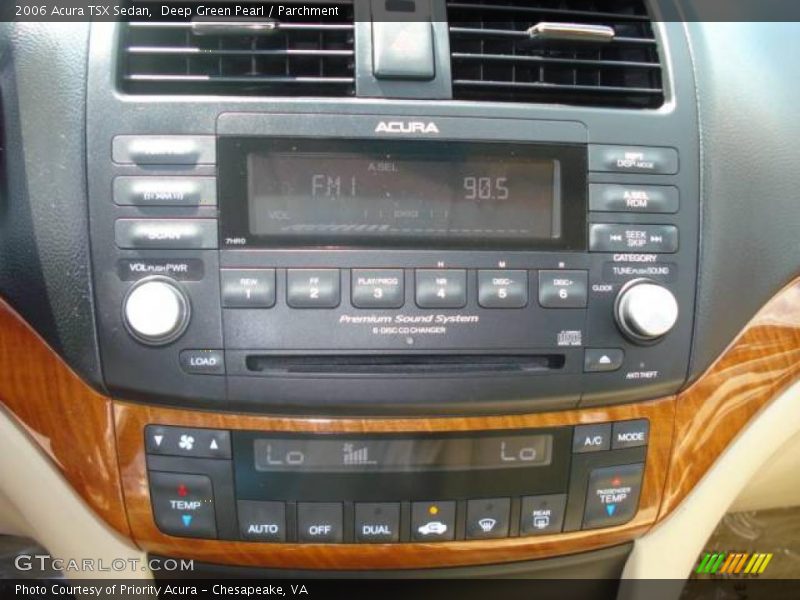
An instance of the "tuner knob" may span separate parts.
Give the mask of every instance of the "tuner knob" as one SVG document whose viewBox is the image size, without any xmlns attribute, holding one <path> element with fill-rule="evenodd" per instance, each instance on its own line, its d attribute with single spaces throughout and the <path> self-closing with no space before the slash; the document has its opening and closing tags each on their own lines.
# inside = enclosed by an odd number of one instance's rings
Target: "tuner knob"
<svg viewBox="0 0 800 600">
<path fill-rule="evenodd" d="M 163 277 L 151 277 L 139 281 L 130 289 L 123 302 L 123 315 L 125 324 L 130 334 L 142 343 L 155 346 L 168 344 L 181 336 L 188 325 L 190 318 L 190 305 L 185 293 L 175 284 L 174 280 Z"/>
<path fill-rule="evenodd" d="M 671 291 L 661 285 L 645 280 L 637 280 L 630 282 L 621 289 L 617 297 L 615 305 L 615 317 L 620 330 L 634 341 L 647 342 L 655 341 L 669 333 L 674 327 L 677 321 L 679 310 L 677 300 Z"/>
</svg>

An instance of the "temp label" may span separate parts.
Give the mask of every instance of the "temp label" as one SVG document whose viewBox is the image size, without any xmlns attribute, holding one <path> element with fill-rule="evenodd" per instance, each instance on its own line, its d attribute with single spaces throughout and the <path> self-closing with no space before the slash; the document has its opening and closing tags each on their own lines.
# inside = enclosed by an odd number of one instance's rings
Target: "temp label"
<svg viewBox="0 0 800 600">
<path fill-rule="evenodd" d="M 392 316 L 370 315 L 342 315 L 339 319 L 339 325 L 362 326 L 370 326 L 372 335 L 385 336 L 442 335 L 446 335 L 450 326 L 474 326 L 480 324 L 480 317 L 476 315 L 448 315 L 442 314 L 420 315 L 410 315 L 400 314 Z"/>
</svg>

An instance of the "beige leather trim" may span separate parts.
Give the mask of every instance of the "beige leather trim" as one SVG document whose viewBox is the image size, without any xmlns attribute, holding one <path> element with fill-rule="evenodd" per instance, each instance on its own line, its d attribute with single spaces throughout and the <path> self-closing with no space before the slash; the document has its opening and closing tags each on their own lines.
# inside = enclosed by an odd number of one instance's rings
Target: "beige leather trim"
<svg viewBox="0 0 800 600">
<path fill-rule="evenodd" d="M 708 473 L 672 514 L 636 542 L 623 574 L 624 579 L 685 579 L 690 573 L 711 534 L 720 520 L 730 509 L 735 499 L 777 451 L 800 432 L 800 381 L 797 381 L 757 415 L 720 456 Z M 620 599 L 628 598 L 625 585 L 620 591 Z"/>
<path fill-rule="evenodd" d="M 112 578 L 151 579 L 150 571 L 146 569 L 146 555 L 133 545 L 132 541 L 124 538 L 104 524 L 86 505 L 63 478 L 51 461 L 43 454 L 17 422 L 3 408 L 0 412 L 0 492 L 7 500 L 6 504 L 0 503 L 0 523 L 8 523 L 15 533 L 28 536 L 47 549 L 51 556 L 65 561 L 76 560 L 80 566 L 84 559 L 101 559 L 109 571 L 64 571 L 69 578 Z M 110 570 L 113 559 L 122 559 L 117 565 L 121 566 L 125 560 L 128 565 L 124 571 Z M 131 567 L 131 561 L 138 561 L 135 569 Z"/>
<path fill-rule="evenodd" d="M 752 511 L 773 509 L 800 506 L 800 434 L 793 437 L 776 451 L 761 468 L 736 499 L 731 507 L 729 512 Z"/>
</svg>

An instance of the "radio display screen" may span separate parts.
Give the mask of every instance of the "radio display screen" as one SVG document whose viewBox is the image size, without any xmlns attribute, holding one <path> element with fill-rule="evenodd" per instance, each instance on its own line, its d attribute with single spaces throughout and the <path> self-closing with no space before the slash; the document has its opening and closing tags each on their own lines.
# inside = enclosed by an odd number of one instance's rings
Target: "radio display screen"
<svg viewBox="0 0 800 600">
<path fill-rule="evenodd" d="M 241 138 L 231 153 L 221 147 L 220 188 L 223 230 L 226 246 L 265 247 L 309 246 L 358 247 L 368 246 L 403 247 L 546 248 L 581 249 L 585 218 L 585 165 L 580 169 L 580 150 L 576 147 L 558 147 L 566 152 L 556 152 L 550 147 L 533 144 L 352 140 L 267 139 Z M 236 169 L 226 167 L 222 161 L 232 154 L 239 163 Z"/>
<path fill-rule="evenodd" d="M 318 472 L 323 473 L 449 471 L 525 468 L 550 465 L 552 460 L 553 436 L 548 434 L 515 435 L 467 438 L 373 439 L 320 439 L 258 438 L 253 441 L 255 470 L 259 472 Z"/>
</svg>

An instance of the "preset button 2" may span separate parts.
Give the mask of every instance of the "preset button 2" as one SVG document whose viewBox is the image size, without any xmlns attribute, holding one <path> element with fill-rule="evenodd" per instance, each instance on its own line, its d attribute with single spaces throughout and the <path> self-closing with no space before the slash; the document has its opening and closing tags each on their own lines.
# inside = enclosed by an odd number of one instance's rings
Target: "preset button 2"
<svg viewBox="0 0 800 600">
<path fill-rule="evenodd" d="M 335 308 L 339 305 L 341 296 L 340 273 L 338 269 L 292 269 L 287 272 L 287 304 L 293 308 Z"/>
</svg>

